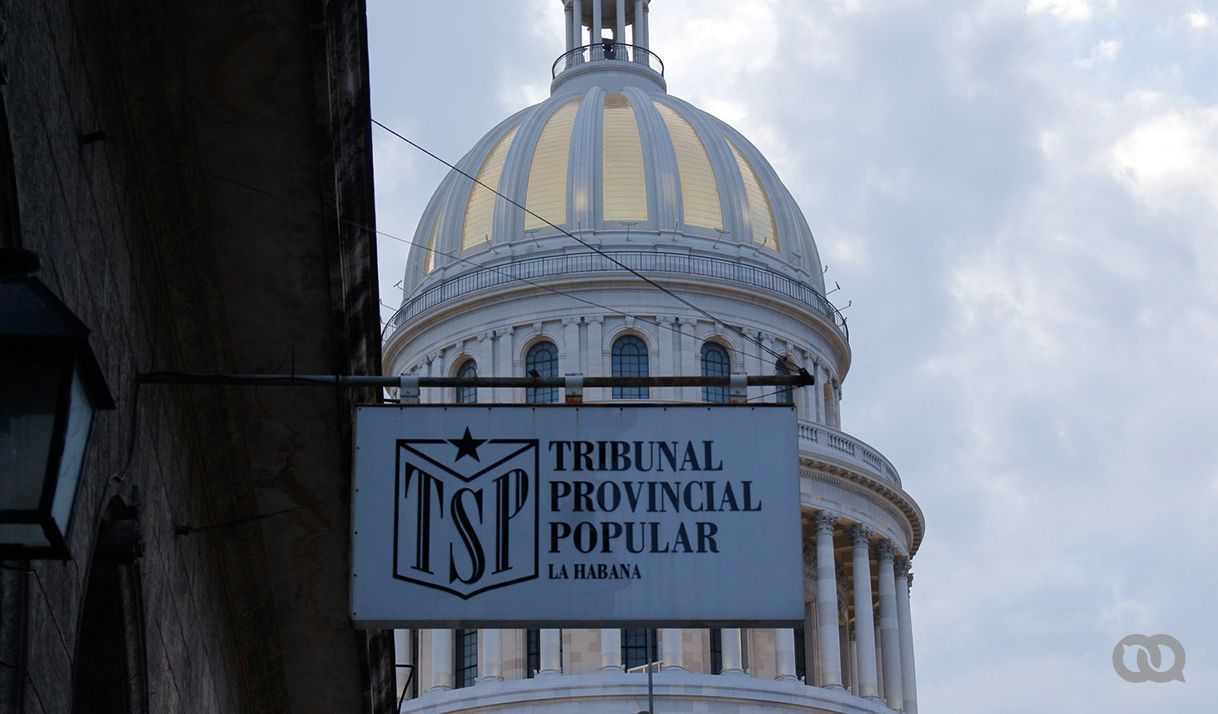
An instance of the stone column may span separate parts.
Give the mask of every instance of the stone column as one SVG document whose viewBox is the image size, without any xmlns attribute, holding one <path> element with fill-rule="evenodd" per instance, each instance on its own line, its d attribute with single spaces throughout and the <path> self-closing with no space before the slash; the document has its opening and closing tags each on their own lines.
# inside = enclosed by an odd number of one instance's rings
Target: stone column
<svg viewBox="0 0 1218 714">
<path fill-rule="evenodd" d="M 683 662 L 683 653 L 682 630 L 673 628 L 660 629 L 662 671 L 686 671 Z"/>
<path fill-rule="evenodd" d="M 762 369 L 757 373 L 761 375 L 767 375 L 776 374 L 776 358 L 772 354 L 777 351 L 774 346 L 774 341 L 770 336 L 762 334 L 759 349 L 761 356 Z M 769 387 L 762 390 L 762 394 L 770 394 L 770 396 L 764 399 L 765 402 L 774 403 L 778 401 L 777 387 Z"/>
<path fill-rule="evenodd" d="M 760 334 L 756 332 L 745 330 L 745 334 L 741 336 L 741 342 L 744 346 L 743 350 L 745 357 L 743 364 L 744 370 L 747 375 L 762 375 L 770 373 L 762 368 L 767 360 L 763 357 L 761 348 L 759 344 Z M 748 398 L 752 399 L 764 393 L 759 387 L 748 387 Z M 770 387 L 765 389 L 766 392 L 771 391 Z"/>
<path fill-rule="evenodd" d="M 626 4 L 629 0 L 614 0 L 616 9 L 615 43 L 621 44 L 625 44 L 625 20 L 626 14 L 625 10 Z M 626 60 L 626 56 L 621 56 L 616 59 Z"/>
<path fill-rule="evenodd" d="M 450 690 L 454 687 L 453 664 L 453 631 L 449 629 L 430 630 L 431 644 L 431 679 L 428 692 Z"/>
<path fill-rule="evenodd" d="M 673 346 L 679 336 L 675 333 L 676 321 L 674 317 L 658 317 L 656 321 L 656 338 L 655 342 L 656 356 L 651 373 L 654 376 L 674 376 L 674 363 L 680 357 L 672 353 Z M 651 390 L 651 397 L 666 400 L 675 399 L 680 393 L 680 388 L 670 387 L 653 388 Z"/>
<path fill-rule="evenodd" d="M 592 19 L 591 26 L 592 36 L 591 43 L 598 46 L 602 40 L 602 0 L 592 0 Z"/>
<path fill-rule="evenodd" d="M 431 354 L 424 356 L 425 363 L 422 367 L 421 376 L 429 377 L 433 376 L 434 362 L 435 356 Z M 428 404 L 433 402 L 433 393 L 436 389 L 430 388 L 425 389 L 420 389 L 420 404 Z"/>
<path fill-rule="evenodd" d="M 789 628 L 774 629 L 775 646 L 776 680 L 797 680 L 794 630 Z"/>
<path fill-rule="evenodd" d="M 896 710 L 903 710 L 903 694 L 902 671 L 894 564 L 894 549 L 891 541 L 884 541 L 880 546 L 878 552 L 878 578 L 880 613 L 880 620 L 879 624 L 881 639 L 882 664 L 885 698 L 889 707 Z"/>
<path fill-rule="evenodd" d="M 541 650 L 540 655 L 540 668 L 537 676 L 548 675 L 556 675 L 561 674 L 561 629 L 540 629 L 539 636 Z"/>
<path fill-rule="evenodd" d="M 474 347 L 477 366 L 479 376 L 511 376 L 509 375 L 498 375 L 496 369 L 493 358 L 493 332 L 488 331 L 478 335 L 476 343 Z M 479 389 L 478 399 L 481 403 L 493 403 L 496 399 L 495 393 L 501 390 L 488 388 L 484 391 Z"/>
<path fill-rule="evenodd" d="M 681 332 L 677 335 L 679 353 L 678 360 L 678 374 L 682 376 L 701 376 L 700 353 L 700 346 L 696 339 L 696 319 L 687 317 L 677 319 L 676 326 Z M 697 387 L 687 387 L 678 391 L 678 397 L 686 401 L 702 401 L 702 389 Z"/>
<path fill-rule="evenodd" d="M 821 662 L 821 682 L 823 687 L 842 687 L 842 669 L 838 623 L 838 606 L 836 572 L 833 543 L 833 530 L 836 517 L 822 510 L 815 517 L 816 539 L 816 559 L 818 640 Z"/>
<path fill-rule="evenodd" d="M 498 376 L 513 376 L 513 369 L 512 338 L 513 328 L 497 328 L 494 332 L 495 369 L 494 374 Z M 493 389 L 495 403 L 510 403 L 516 401 L 515 390 L 509 389 Z"/>
<path fill-rule="evenodd" d="M 909 560 L 902 558 L 897 561 L 895 572 L 895 594 L 899 625 L 899 645 L 901 657 L 901 670 L 903 694 L 903 709 L 906 714 L 917 714 L 916 676 L 915 671 L 913 642 L 909 595 L 912 577 L 909 571 Z"/>
<path fill-rule="evenodd" d="M 642 31 L 642 35 L 643 39 L 642 46 L 649 48 L 649 23 L 648 19 L 649 7 L 649 0 L 643 0 L 643 11 L 641 15 Z"/>
<path fill-rule="evenodd" d="M 574 37 L 575 39 L 573 8 L 570 0 L 565 4 L 566 34 L 566 51 L 570 51 L 574 49 Z"/>
<path fill-rule="evenodd" d="M 817 384 L 798 389 L 797 402 L 801 405 L 799 411 L 800 418 L 815 422 L 817 417 L 816 400 Z M 812 356 L 807 351 L 801 350 L 802 366 L 809 374 L 815 375 L 816 370 Z"/>
<path fill-rule="evenodd" d="M 558 375 L 563 375 L 583 372 L 580 366 L 580 317 L 566 317 L 561 320 L 563 331 L 563 344 L 559 346 L 560 356 L 560 362 L 558 370 Z M 560 398 L 560 402 L 564 400 L 565 396 Z"/>
<path fill-rule="evenodd" d="M 447 348 L 443 348 L 435 352 L 436 356 L 432 363 L 432 376 L 444 378 L 450 376 L 448 372 L 449 362 L 453 355 L 445 354 L 453 350 Z M 455 402 L 455 390 L 451 387 L 434 387 L 430 389 L 432 403 L 450 403 Z"/>
<path fill-rule="evenodd" d="M 405 664 L 414 665 L 414 669 L 406 667 L 395 667 L 396 694 L 400 699 L 413 673 L 417 677 L 417 663 L 412 660 L 412 631 L 408 629 L 396 629 L 394 631 L 395 665 L 401 665 Z"/>
<path fill-rule="evenodd" d="M 611 670 L 622 671 L 621 645 L 621 634 L 619 629 L 601 628 L 601 670 Z"/>
<path fill-rule="evenodd" d="M 726 628 L 720 630 L 721 657 L 722 667 L 721 674 L 743 674 L 742 659 L 742 631 L 738 628 Z"/>
<path fill-rule="evenodd" d="M 587 327 L 586 335 L 587 344 L 585 376 L 605 376 L 604 362 L 603 327 L 603 316 L 596 315 L 584 317 Z M 585 389 L 585 401 L 601 400 L 606 397 L 603 388 Z"/>
<path fill-rule="evenodd" d="M 573 28 L 573 48 L 582 47 L 585 43 L 583 39 L 582 12 L 582 0 L 573 0 L 573 13 L 574 17 Z M 581 57 L 576 57 L 576 61 L 580 61 Z"/>
<path fill-rule="evenodd" d="M 643 38 L 642 34 L 643 18 L 644 14 L 643 5 L 643 0 L 634 0 L 634 7 L 633 30 L 632 44 L 639 47 L 645 47 L 646 43 Z M 642 53 L 635 56 L 636 61 L 640 61 L 646 63 L 646 55 Z"/>
<path fill-rule="evenodd" d="M 857 646 L 858 674 L 858 696 L 866 698 L 878 698 L 878 685 L 876 665 L 875 629 L 870 576 L 870 539 L 872 532 L 869 528 L 857 524 L 852 531 L 853 547 L 853 580 L 855 615 L 855 641 Z"/>
<path fill-rule="evenodd" d="M 883 667 L 883 648 L 880 627 L 877 621 L 874 632 L 873 642 L 876 643 L 875 656 L 875 665 L 877 673 L 877 696 L 883 700 L 886 696 L 886 684 L 885 673 Z"/>
<path fill-rule="evenodd" d="M 434 376 L 443 377 L 449 376 L 448 371 L 450 355 L 445 354 L 451 350 L 445 348 L 437 351 L 435 360 L 433 365 L 434 369 Z M 450 395 L 446 394 L 440 401 L 447 401 Z M 444 393 L 441 389 L 437 394 Z"/>
<path fill-rule="evenodd" d="M 478 665 L 479 681 L 502 681 L 502 629 L 481 629 L 478 634 Z"/>
</svg>

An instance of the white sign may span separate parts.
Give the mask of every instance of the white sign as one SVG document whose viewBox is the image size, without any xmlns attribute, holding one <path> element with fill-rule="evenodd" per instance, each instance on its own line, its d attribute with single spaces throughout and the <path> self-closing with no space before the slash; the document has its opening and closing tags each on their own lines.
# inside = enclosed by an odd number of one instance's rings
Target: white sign
<svg viewBox="0 0 1218 714">
<path fill-rule="evenodd" d="M 802 620 L 804 612 L 796 418 L 791 406 L 749 405 L 692 406 L 598 405 L 395 406 L 364 406 L 356 408 L 351 618 L 357 625 L 372 627 L 507 627 L 580 625 L 685 626 L 788 626 Z"/>
</svg>

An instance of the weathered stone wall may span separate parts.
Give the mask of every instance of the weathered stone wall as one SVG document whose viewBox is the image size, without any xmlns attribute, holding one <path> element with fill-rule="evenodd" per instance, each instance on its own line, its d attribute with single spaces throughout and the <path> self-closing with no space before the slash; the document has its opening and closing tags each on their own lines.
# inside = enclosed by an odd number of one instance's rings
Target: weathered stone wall
<svg viewBox="0 0 1218 714">
<path fill-rule="evenodd" d="M 20 207 L 21 235 L 7 241 L 41 254 L 39 276 L 94 332 L 92 342 L 118 406 L 96 420 L 70 537 L 72 560 L 4 563 L 0 582 L 0 711 L 71 712 L 82 622 L 82 615 L 101 512 L 116 499 L 137 509 L 144 552 L 122 571 L 138 582 L 132 632 L 141 636 L 136 676 L 150 712 L 386 711 L 392 688 L 391 640 L 351 630 L 346 613 L 350 459 L 349 408 L 353 400 L 376 401 L 379 395 L 293 390 L 136 386 L 135 374 L 152 370 L 377 373 L 380 359 L 376 290 L 363 2 L 171 3 L 106 0 L 0 0 L 6 34 L 1 56 Z"/>
</svg>

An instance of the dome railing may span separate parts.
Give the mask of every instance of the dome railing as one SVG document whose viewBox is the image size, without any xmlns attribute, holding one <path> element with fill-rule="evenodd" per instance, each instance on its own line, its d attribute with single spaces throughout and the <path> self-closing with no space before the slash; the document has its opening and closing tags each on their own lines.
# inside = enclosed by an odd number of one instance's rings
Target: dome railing
<svg viewBox="0 0 1218 714">
<path fill-rule="evenodd" d="M 822 455 L 846 462 L 861 472 L 878 480 L 886 480 L 900 486 L 901 482 L 898 472 L 891 462 L 877 450 L 861 440 L 834 428 L 801 418 L 798 423 L 799 445 L 801 451 L 815 455 Z"/>
<path fill-rule="evenodd" d="M 579 47 L 564 53 L 552 65 L 552 77 L 556 78 L 563 72 L 592 62 L 611 61 L 630 62 L 648 67 L 662 76 L 665 68 L 659 57 L 646 48 L 632 44 L 618 43 L 607 40 L 603 42 Z"/>
<path fill-rule="evenodd" d="M 532 258 L 483 267 L 457 276 L 427 289 L 402 305 L 385 326 L 387 331 L 394 330 L 406 322 L 443 303 L 476 291 L 520 281 L 574 274 L 623 271 L 622 265 L 642 273 L 663 273 L 715 278 L 764 289 L 795 300 L 816 310 L 835 326 L 844 339 L 849 340 L 847 323 L 840 311 L 811 285 L 767 269 L 719 258 L 662 252 L 632 251 L 612 251 L 606 254 L 591 252 Z"/>
</svg>

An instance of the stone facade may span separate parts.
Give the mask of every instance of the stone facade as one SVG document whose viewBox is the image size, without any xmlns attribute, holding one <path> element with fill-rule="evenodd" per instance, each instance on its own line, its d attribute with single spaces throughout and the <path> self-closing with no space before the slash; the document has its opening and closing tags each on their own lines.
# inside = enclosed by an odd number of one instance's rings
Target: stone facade
<svg viewBox="0 0 1218 714">
<path fill-rule="evenodd" d="M 353 631 L 346 619 L 350 403 L 380 397 L 327 389 L 267 389 L 138 385 L 135 377 L 147 371 L 374 373 L 380 361 L 363 2 L 356 0 L 164 3 L 99 0 L 2 1 L 4 95 L 21 229 L 0 235 L 0 244 L 36 251 L 43 261 L 39 277 L 94 331 L 91 340 L 118 406 L 94 423 L 66 561 L 3 562 L 0 570 L 0 712 L 126 711 L 139 712 L 239 712 L 392 710 L 391 635 Z"/>
</svg>

